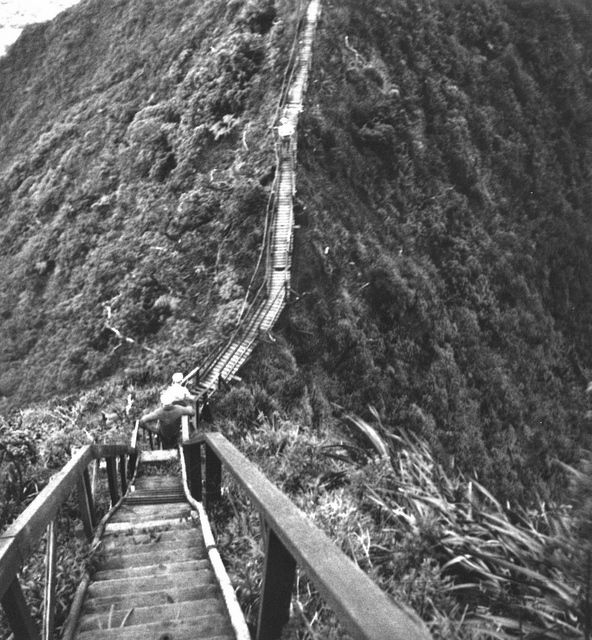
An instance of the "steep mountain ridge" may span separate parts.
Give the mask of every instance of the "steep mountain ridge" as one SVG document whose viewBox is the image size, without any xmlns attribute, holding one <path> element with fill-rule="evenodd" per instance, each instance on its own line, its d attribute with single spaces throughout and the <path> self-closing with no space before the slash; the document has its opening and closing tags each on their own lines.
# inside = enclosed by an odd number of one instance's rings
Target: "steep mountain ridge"
<svg viewBox="0 0 592 640">
<path fill-rule="evenodd" d="M 3 330 L 1 393 L 17 401 L 75 389 L 131 364 L 145 376 L 190 357 L 192 363 L 206 346 L 235 322 L 259 247 L 262 220 L 254 216 L 264 210 L 274 163 L 272 124 L 300 8 L 280 4 L 179 1 L 166 6 L 150 2 L 82 2 L 50 23 L 29 28 L 0 63 L 3 90 L 0 114 L 2 171 L 0 197 L 4 224 L 1 235 L 3 284 L 1 289 Z M 283 9 L 281 20 L 274 21 L 278 8 Z"/>
<path fill-rule="evenodd" d="M 333 399 L 356 411 L 373 404 L 388 423 L 420 434 L 449 462 L 474 471 L 504 495 L 517 497 L 524 485 L 546 494 L 557 470 L 555 458 L 576 460 L 590 441 L 584 394 L 591 367 L 592 241 L 591 212 L 592 16 L 585 2 L 409 2 L 329 2 L 317 47 L 316 79 L 303 118 L 299 178 L 303 231 L 296 244 L 295 287 L 304 296 L 292 307 L 286 327 L 298 361 Z"/>
<path fill-rule="evenodd" d="M 585 2 L 479 0 L 473 3 L 427 0 L 327 1 L 319 30 L 309 96 L 301 120 L 293 300 L 277 332 L 281 340 L 264 344 L 245 375 L 272 397 L 254 401 L 255 411 L 292 410 L 313 424 L 330 416 L 329 400 L 361 413 L 372 404 L 390 427 L 405 427 L 427 439 L 442 459 L 478 474 L 502 495 L 520 499 L 535 486 L 544 496 L 556 490 L 554 459 L 575 460 L 589 443 L 583 392 L 591 370 L 589 313 L 592 302 L 590 205 L 592 20 Z M 275 160 L 270 132 L 294 35 L 304 3 L 178 0 L 165 7 L 152 2 L 87 0 L 49 24 L 31 27 L 0 62 L 0 145 L 1 258 L 0 316 L 4 338 L 0 347 L 0 389 L 5 407 L 86 387 L 109 377 L 131 383 L 162 380 L 169 368 L 191 366 L 234 325 L 257 257 Z"/>
</svg>

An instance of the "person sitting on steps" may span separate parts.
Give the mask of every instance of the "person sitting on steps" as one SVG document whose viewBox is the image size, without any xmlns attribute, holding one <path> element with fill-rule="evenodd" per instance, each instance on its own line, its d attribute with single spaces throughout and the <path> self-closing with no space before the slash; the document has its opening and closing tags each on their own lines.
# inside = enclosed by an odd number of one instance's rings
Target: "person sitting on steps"
<svg viewBox="0 0 592 640">
<path fill-rule="evenodd" d="M 176 445 L 181 429 L 181 416 L 195 416 L 195 411 L 193 404 L 196 399 L 182 383 L 183 379 L 183 373 L 175 373 L 172 378 L 172 384 L 163 390 L 160 396 L 161 406 L 157 409 L 142 416 L 139 421 L 140 425 L 145 429 L 159 436 L 161 440 L 163 448 L 172 448 Z M 157 423 L 156 426 L 152 425 L 153 421 Z"/>
</svg>

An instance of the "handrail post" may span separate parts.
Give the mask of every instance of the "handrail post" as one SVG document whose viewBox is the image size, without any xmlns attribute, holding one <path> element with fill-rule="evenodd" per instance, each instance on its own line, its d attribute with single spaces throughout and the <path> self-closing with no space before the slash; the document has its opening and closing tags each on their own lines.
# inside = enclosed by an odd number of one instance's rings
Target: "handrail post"
<svg viewBox="0 0 592 640">
<path fill-rule="evenodd" d="M 109 493 L 110 491 L 111 506 L 115 505 L 119 499 L 117 484 L 117 477 L 116 458 L 110 457 L 106 459 Z"/>
<path fill-rule="evenodd" d="M 44 599 L 43 622 L 43 640 L 52 640 L 54 633 L 55 603 L 56 559 L 56 544 L 55 519 L 48 524 L 47 531 L 45 569 L 45 586 Z"/>
<path fill-rule="evenodd" d="M 15 640 L 39 640 L 39 632 L 36 625 L 31 616 L 30 611 L 23 594 L 17 577 L 15 577 L 2 598 L 2 604 L 6 617 L 13 632 Z"/>
<path fill-rule="evenodd" d="M 294 559 L 271 528 L 267 536 L 265 562 L 257 629 L 256 640 L 278 640 L 281 635 L 283 626 L 288 622 L 292 591 L 295 579 L 296 563 Z"/>
<path fill-rule="evenodd" d="M 130 481 L 131 480 L 135 472 L 137 463 L 137 459 L 138 457 L 137 453 L 130 453 L 129 456 L 128 466 L 127 473 L 127 477 Z"/>
<path fill-rule="evenodd" d="M 83 471 L 78 481 L 78 500 L 80 513 L 85 533 L 88 539 L 91 540 L 93 536 L 94 523 L 94 508 L 92 496 L 90 489 L 90 479 L 87 466 Z"/>
<path fill-rule="evenodd" d="M 122 495 L 125 495 L 127 488 L 126 456 L 122 454 L 119 458 L 119 466 L 121 486 Z"/>
<path fill-rule="evenodd" d="M 205 463 L 206 467 L 205 480 L 205 491 L 206 507 L 209 507 L 211 504 L 220 499 L 221 494 L 222 467 L 221 462 L 215 453 L 206 442 L 205 451 Z"/>
<path fill-rule="evenodd" d="M 202 498 L 202 475 L 201 452 L 202 442 L 183 444 L 183 454 L 185 458 L 185 463 L 187 471 L 187 479 L 190 492 L 192 497 L 196 500 L 201 502 Z"/>
</svg>

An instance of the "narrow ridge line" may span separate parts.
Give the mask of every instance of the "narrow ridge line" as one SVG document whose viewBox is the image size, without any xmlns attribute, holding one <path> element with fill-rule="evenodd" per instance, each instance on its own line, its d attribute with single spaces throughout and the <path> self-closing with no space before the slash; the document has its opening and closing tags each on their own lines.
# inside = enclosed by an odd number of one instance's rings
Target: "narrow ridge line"
<svg viewBox="0 0 592 640">
<path fill-rule="evenodd" d="M 230 379 L 242 366 L 253 352 L 260 334 L 271 329 L 284 308 L 290 287 L 294 221 L 293 202 L 295 191 L 295 180 L 297 127 L 307 87 L 316 27 L 321 8 L 321 0 L 311 0 L 308 6 L 305 24 L 299 42 L 299 48 L 291 84 L 287 92 L 287 99 L 281 112 L 280 120 L 288 123 L 293 132 L 288 140 L 276 138 L 276 150 L 279 160 L 276 178 L 277 188 L 275 211 L 270 229 L 265 270 L 265 283 L 267 290 L 267 298 L 263 300 L 242 326 L 237 327 L 236 334 L 203 374 L 199 381 L 198 398 L 216 391 L 220 380 Z M 197 369 L 186 376 L 185 381 L 189 380 L 195 373 Z"/>
</svg>

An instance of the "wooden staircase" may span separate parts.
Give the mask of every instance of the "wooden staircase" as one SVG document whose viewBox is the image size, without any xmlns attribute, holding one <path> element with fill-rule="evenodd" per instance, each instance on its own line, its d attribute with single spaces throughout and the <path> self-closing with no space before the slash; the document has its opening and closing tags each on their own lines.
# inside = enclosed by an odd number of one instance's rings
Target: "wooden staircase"
<svg viewBox="0 0 592 640">
<path fill-rule="evenodd" d="M 345 631 L 356 640 L 430 640 L 430 633 L 417 615 L 385 594 L 274 485 L 220 433 L 209 432 L 183 441 L 182 453 L 162 451 L 145 452 L 128 445 L 89 445 L 80 449 L 8 529 L 0 533 L 0 603 L 16 640 L 51 640 L 55 637 L 52 616 L 55 609 L 57 541 L 54 519 L 76 489 L 81 520 L 89 540 L 95 540 L 95 564 L 90 584 L 86 576 L 80 581 L 61 640 L 83 639 L 184 640 L 251 640 L 250 633 L 217 549 L 205 510 L 223 499 L 222 484 L 232 477 L 234 488 L 245 496 L 260 516 L 263 547 L 263 566 L 258 615 L 253 640 L 279 640 L 290 617 L 297 567 L 306 575 L 328 607 L 334 611 Z M 20 569 L 38 549 L 45 535 L 45 571 L 43 624 L 37 624 L 21 587 Z M 101 522 L 97 522 L 89 465 L 95 469 L 100 461 L 98 475 L 108 482 L 113 508 Z M 118 484 L 126 494 L 119 498 Z"/>
<path fill-rule="evenodd" d="M 221 591 L 209 559 L 198 517 L 186 500 L 179 471 L 156 475 L 145 475 L 144 470 L 147 465 L 140 463 L 137 477 L 117 510 L 107 524 L 96 554 L 95 571 L 85 597 L 74 637 L 82 640 L 119 638 L 129 640 L 187 640 L 195 638 L 214 640 L 229 640 L 235 636 Z"/>
</svg>

